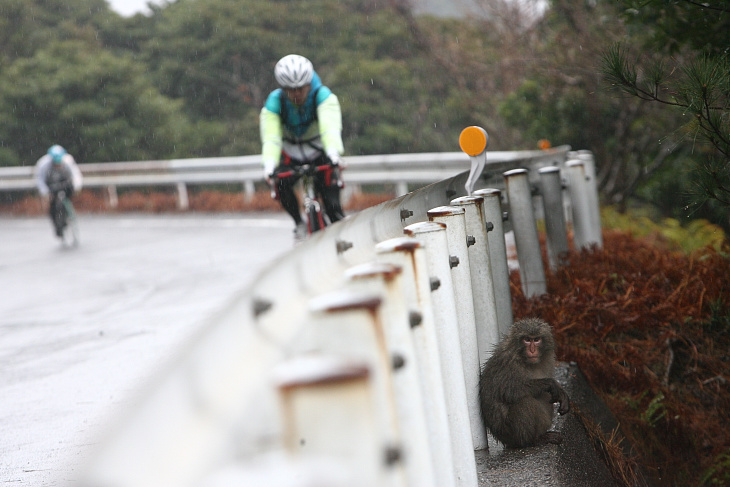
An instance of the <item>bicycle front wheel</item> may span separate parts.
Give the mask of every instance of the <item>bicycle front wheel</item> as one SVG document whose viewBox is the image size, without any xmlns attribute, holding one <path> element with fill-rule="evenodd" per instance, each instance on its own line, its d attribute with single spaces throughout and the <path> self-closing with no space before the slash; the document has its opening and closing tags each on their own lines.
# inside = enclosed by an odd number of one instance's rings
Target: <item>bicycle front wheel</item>
<svg viewBox="0 0 730 487">
<path fill-rule="evenodd" d="M 315 205 L 310 205 L 307 211 L 308 224 L 310 233 L 313 233 L 320 230 L 324 228 L 325 224 L 321 210 Z"/>
</svg>

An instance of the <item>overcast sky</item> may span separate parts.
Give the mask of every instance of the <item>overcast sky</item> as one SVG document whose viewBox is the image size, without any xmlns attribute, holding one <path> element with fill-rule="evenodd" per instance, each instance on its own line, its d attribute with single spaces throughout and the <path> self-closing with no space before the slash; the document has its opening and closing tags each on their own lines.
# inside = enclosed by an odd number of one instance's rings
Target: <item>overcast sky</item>
<svg viewBox="0 0 730 487">
<path fill-rule="evenodd" d="M 148 12 L 147 5 L 149 3 L 162 4 L 164 0 L 107 0 L 112 9 L 122 15 L 127 16 L 131 16 L 139 12 Z"/>
</svg>

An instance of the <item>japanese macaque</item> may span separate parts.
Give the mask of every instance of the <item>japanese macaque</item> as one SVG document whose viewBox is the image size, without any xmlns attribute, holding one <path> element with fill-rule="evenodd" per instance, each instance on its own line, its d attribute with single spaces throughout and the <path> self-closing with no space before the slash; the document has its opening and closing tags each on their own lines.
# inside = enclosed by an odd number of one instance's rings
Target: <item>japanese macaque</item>
<svg viewBox="0 0 730 487">
<path fill-rule="evenodd" d="M 480 397 L 482 417 L 487 428 L 495 438 L 509 448 L 518 448 L 549 443 L 558 444 L 563 440 L 559 432 L 549 431 L 553 417 L 553 403 L 559 403 L 558 411 L 561 415 L 569 412 L 569 397 L 554 379 L 555 357 L 555 345 L 550 326 L 541 319 L 529 318 L 514 322 L 509 333 L 497 346 L 483 368 L 480 379 Z"/>
</svg>

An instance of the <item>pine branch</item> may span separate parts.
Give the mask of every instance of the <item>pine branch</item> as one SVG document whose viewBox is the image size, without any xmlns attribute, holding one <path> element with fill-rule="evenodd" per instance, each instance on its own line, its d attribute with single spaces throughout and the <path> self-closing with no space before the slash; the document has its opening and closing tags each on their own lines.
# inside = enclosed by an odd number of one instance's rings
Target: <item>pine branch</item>
<svg viewBox="0 0 730 487">
<path fill-rule="evenodd" d="M 617 87 L 627 93 L 646 101 L 655 101 L 666 105 L 679 107 L 688 108 L 688 105 L 662 98 L 658 95 L 663 82 L 664 76 L 661 64 L 654 66 L 650 69 L 650 78 L 653 82 L 653 89 L 642 88 L 638 80 L 638 73 L 635 68 L 628 60 L 626 49 L 621 44 L 615 44 L 602 54 L 602 72 L 607 81 L 613 86 Z"/>
<path fill-rule="evenodd" d="M 714 6 L 708 3 L 704 3 L 696 2 L 692 0 L 683 0 L 684 2 L 698 7 L 702 9 L 712 10 L 726 13 L 730 12 L 730 9 L 724 7 L 720 7 Z"/>
</svg>

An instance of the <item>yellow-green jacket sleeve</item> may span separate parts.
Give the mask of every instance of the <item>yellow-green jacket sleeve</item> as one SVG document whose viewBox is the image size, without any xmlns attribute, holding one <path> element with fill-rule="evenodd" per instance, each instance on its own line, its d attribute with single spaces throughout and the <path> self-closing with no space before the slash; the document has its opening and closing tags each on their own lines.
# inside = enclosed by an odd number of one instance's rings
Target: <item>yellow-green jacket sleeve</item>
<svg viewBox="0 0 730 487">
<path fill-rule="evenodd" d="M 341 136 L 342 128 L 342 123 L 341 108 L 337 96 L 332 93 L 318 106 L 317 111 L 318 120 L 321 140 L 325 153 L 332 158 L 336 155 L 338 156 L 343 154 L 344 148 Z"/>
<path fill-rule="evenodd" d="M 283 131 L 280 116 L 264 107 L 261 111 L 260 116 L 260 134 L 262 146 L 262 156 L 261 158 L 265 176 L 270 175 L 279 163 L 282 149 L 282 135 Z"/>
</svg>

